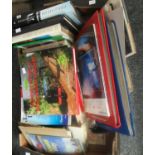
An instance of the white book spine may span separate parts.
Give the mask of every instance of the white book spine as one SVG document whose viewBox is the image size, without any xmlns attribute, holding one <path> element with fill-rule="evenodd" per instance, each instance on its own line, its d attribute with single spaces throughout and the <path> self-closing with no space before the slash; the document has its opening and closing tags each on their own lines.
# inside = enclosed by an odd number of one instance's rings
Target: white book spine
<svg viewBox="0 0 155 155">
<path fill-rule="evenodd" d="M 46 27 L 46 28 L 39 29 L 31 32 L 26 33 L 13 37 L 13 38 L 12 42 L 15 43 L 16 43 L 29 40 L 39 37 L 47 35 L 54 36 L 58 35 L 62 35 L 65 33 L 62 33 L 61 28 L 61 24 L 57 24 L 55 25 Z"/>
<path fill-rule="evenodd" d="M 68 2 L 54 6 L 51 7 L 40 11 L 40 19 L 42 20 L 50 18 L 58 15 L 62 15 L 64 14 L 66 15 L 71 19 L 77 24 L 80 25 L 81 23 L 76 14 L 76 12 L 74 8 L 73 7 L 70 2 Z"/>
</svg>

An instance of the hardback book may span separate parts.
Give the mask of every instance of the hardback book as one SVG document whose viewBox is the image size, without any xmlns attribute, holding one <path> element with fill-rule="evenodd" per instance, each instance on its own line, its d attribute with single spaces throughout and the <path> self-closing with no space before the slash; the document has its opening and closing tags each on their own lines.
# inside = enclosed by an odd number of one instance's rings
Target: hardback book
<svg viewBox="0 0 155 155">
<path fill-rule="evenodd" d="M 54 6 L 43 9 L 38 11 L 30 12 L 18 15 L 17 16 L 13 18 L 13 26 L 14 30 L 16 28 L 22 27 L 36 23 L 40 21 L 54 17 L 58 15 L 65 15 L 69 18 L 75 23 L 80 26 L 82 23 L 80 17 L 78 13 L 75 9 L 70 1 L 68 1 Z"/>
<path fill-rule="evenodd" d="M 115 25 L 116 30 L 118 35 L 117 34 L 118 38 L 119 39 L 117 39 L 119 43 L 120 47 L 120 50 L 122 53 L 123 64 L 125 65 L 125 71 L 127 79 L 128 87 L 129 87 L 129 91 L 132 92 L 133 90 L 133 85 L 130 73 L 130 70 L 129 70 L 126 57 L 127 57 L 129 56 L 127 55 L 132 53 L 127 53 L 128 49 L 126 47 L 127 45 L 125 41 L 127 37 L 127 35 L 125 35 L 125 30 L 124 17 L 123 8 L 121 7 L 117 7 L 117 8 L 107 13 L 106 12 L 106 16 L 108 21 L 112 21 Z"/>
<path fill-rule="evenodd" d="M 49 26 L 36 30 L 15 36 L 12 38 L 12 42 L 13 44 L 17 43 L 30 42 L 33 40 L 37 40 L 48 39 L 50 37 L 52 37 L 53 41 L 56 38 L 61 38 L 69 40 L 72 42 L 74 37 L 72 33 L 67 29 L 63 27 L 60 23 L 57 24 Z"/>
<path fill-rule="evenodd" d="M 121 121 L 121 125 L 119 128 L 115 129 L 100 123 L 97 123 L 99 126 L 103 128 L 108 130 L 121 132 L 121 133 L 129 135 L 134 135 L 134 131 L 133 120 L 132 112 L 130 106 L 130 97 L 127 82 L 126 71 L 126 67 L 123 60 L 123 56 L 124 56 L 121 51 L 120 44 L 120 43 L 118 40 L 118 34 L 115 23 L 107 21 L 107 26 L 109 42 L 112 59 L 113 65 L 116 88 L 117 92 L 118 104 Z M 103 13 L 103 10 L 100 12 Z"/>
<path fill-rule="evenodd" d="M 53 17 L 49 19 L 44 20 L 37 23 L 32 24 L 27 26 L 21 27 L 19 27 L 15 29 L 13 29 L 13 36 L 14 36 L 25 33 L 39 29 L 45 27 L 57 24 L 59 23 L 63 25 L 61 26 L 65 26 L 63 27 L 66 28 L 70 30 L 72 32 L 76 34 L 78 31 L 78 26 L 71 20 L 66 16 L 64 15 L 59 15 L 54 17 Z"/>
<path fill-rule="evenodd" d="M 29 115 L 60 115 L 64 114 L 75 115 L 79 113 L 79 108 L 77 103 L 75 75 L 74 62 L 73 53 L 72 48 L 64 47 L 63 48 L 51 49 L 33 52 L 34 53 L 26 53 L 19 52 L 19 58 L 21 77 L 22 88 L 24 108 L 25 113 Z"/>
<path fill-rule="evenodd" d="M 121 125 L 120 119 L 120 115 L 118 109 L 118 104 L 115 85 L 112 65 L 111 56 L 110 52 L 108 48 L 107 39 L 102 37 L 106 32 L 106 27 L 105 23 L 101 23 L 100 18 L 98 11 L 96 11 L 90 19 L 85 24 L 80 32 L 76 42 L 76 48 L 77 60 L 79 75 L 80 82 L 83 98 L 85 114 L 92 119 L 118 129 Z"/>
<path fill-rule="evenodd" d="M 40 151 L 41 152 L 46 153 L 65 154 L 83 153 L 84 151 L 84 147 L 82 143 L 80 142 L 79 138 L 75 138 L 72 134 L 72 131 L 67 130 L 69 129 L 61 128 L 56 128 L 38 127 L 29 127 L 19 126 L 19 127 L 23 134 L 26 139 L 31 146 L 35 149 Z"/>
<path fill-rule="evenodd" d="M 55 115 L 57 114 L 53 115 L 55 114 L 50 115 L 49 113 L 49 115 L 41 114 L 32 114 L 34 113 L 30 114 L 26 113 L 24 105 L 23 98 L 21 98 L 21 117 L 20 122 L 26 124 L 40 125 L 44 125 L 46 126 L 50 125 L 57 126 L 62 126 L 73 125 L 72 116 L 70 116 L 66 114 L 58 115 L 59 114 Z"/>
<path fill-rule="evenodd" d="M 53 126 L 73 126 L 71 127 L 81 126 L 85 121 L 85 117 L 81 110 L 80 113 L 77 115 L 70 115 L 64 114 L 54 115 L 53 113 L 53 115 L 35 114 L 28 114 L 25 112 L 23 98 L 21 95 L 21 117 L 20 122 L 28 125 L 36 125 Z"/>
</svg>

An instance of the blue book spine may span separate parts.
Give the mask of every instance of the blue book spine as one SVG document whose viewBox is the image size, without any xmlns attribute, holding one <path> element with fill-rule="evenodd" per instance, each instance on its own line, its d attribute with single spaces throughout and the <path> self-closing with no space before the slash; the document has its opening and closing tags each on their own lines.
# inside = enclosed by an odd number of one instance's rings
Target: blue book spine
<svg viewBox="0 0 155 155">
<path fill-rule="evenodd" d="M 112 58 L 112 64 L 115 77 L 114 75 L 114 77 L 116 89 L 118 102 L 118 106 L 120 115 L 121 123 L 121 127 L 119 128 L 113 128 L 104 124 L 98 123 L 98 122 L 96 123 L 97 125 L 98 126 L 105 129 L 109 131 L 116 132 L 120 132 L 120 133 L 133 136 L 134 134 L 133 121 L 133 117 L 131 112 L 130 115 L 130 122 L 132 127 L 131 132 L 128 127 L 126 118 L 125 113 L 123 106 L 123 102 L 121 94 L 121 92 L 117 76 L 116 67 L 114 61 L 114 56 L 112 52 L 112 48 L 111 46 L 109 32 L 108 34 L 109 46 Z M 123 63 L 122 64 L 124 74 L 125 76 L 125 67 Z M 125 77 L 126 86 L 127 85 L 127 81 Z M 128 94 L 129 96 L 129 91 Z M 130 95 L 129 98 L 130 100 Z M 108 31 L 108 28 L 107 29 Z M 121 57 L 122 59 L 122 56 Z"/>
<path fill-rule="evenodd" d="M 78 16 L 78 15 L 70 1 L 60 4 L 59 4 L 55 6 L 54 6 L 44 9 L 39 12 L 40 14 L 40 19 L 43 20 L 59 15 L 63 15 L 64 14 L 68 17 L 78 25 L 81 25 L 82 24 Z"/>
<path fill-rule="evenodd" d="M 57 126 L 61 125 L 59 126 L 65 125 L 63 126 L 67 125 L 70 125 L 70 123 L 69 119 L 70 121 L 69 117 L 71 116 L 65 115 L 25 115 L 27 116 L 23 118 L 22 122 L 29 123 L 29 124 L 42 125 L 59 125 Z"/>
</svg>

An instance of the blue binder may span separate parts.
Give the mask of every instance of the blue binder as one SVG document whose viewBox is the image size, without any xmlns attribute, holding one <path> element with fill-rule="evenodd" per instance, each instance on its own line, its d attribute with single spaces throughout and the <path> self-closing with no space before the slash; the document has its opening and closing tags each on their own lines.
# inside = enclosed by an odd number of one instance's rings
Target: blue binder
<svg viewBox="0 0 155 155">
<path fill-rule="evenodd" d="M 107 27 L 108 37 L 110 49 L 112 59 L 112 63 L 114 72 L 114 77 L 116 89 L 117 96 L 118 102 L 118 106 L 120 115 L 121 123 L 121 127 L 116 129 L 117 128 L 113 128 L 104 124 L 103 124 L 96 122 L 96 125 L 100 127 L 105 129 L 106 130 L 114 132 L 120 132 L 120 133 L 132 136 L 134 136 L 135 133 L 134 132 L 133 114 L 133 113 L 130 112 L 130 120 L 127 120 L 126 118 L 125 111 L 123 106 L 123 102 L 120 88 L 118 78 L 118 76 L 116 71 L 116 67 L 114 61 L 114 56 L 112 52 L 111 38 L 110 37 L 112 36 L 108 34 L 110 33 L 108 28 L 108 24 L 107 22 Z M 113 22 L 109 23 L 109 24 L 113 24 L 114 29 L 117 39 L 117 41 L 121 57 L 121 61 L 124 75 L 125 79 L 125 83 L 127 87 L 127 83 L 125 71 L 125 65 L 123 63 L 121 51 L 119 42 L 118 38 L 118 34 L 117 34 L 115 22 L 111 21 Z M 127 90 L 129 102 L 130 104 L 130 95 L 128 89 Z M 128 127 L 127 121 L 129 121 L 129 122 L 131 126 L 131 128 Z M 130 108 L 130 105 L 129 106 Z"/>
</svg>

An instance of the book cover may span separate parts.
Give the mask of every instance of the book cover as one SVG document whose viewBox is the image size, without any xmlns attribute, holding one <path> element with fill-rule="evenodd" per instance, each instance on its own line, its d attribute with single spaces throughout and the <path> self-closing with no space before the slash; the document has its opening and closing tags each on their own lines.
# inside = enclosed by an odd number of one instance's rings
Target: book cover
<svg viewBox="0 0 155 155">
<path fill-rule="evenodd" d="M 107 25 L 110 49 L 112 57 L 112 61 L 114 70 L 116 87 L 118 100 L 119 105 L 118 103 L 120 113 L 121 125 L 119 128 L 115 129 L 110 127 L 103 124 L 97 123 L 97 125 L 104 129 L 112 131 L 116 131 L 127 135 L 134 135 L 134 130 L 132 114 L 130 107 L 130 99 L 129 92 L 127 86 L 126 76 L 125 71 L 125 65 L 123 62 L 122 53 L 120 50 L 119 43 L 117 39 L 117 35 L 116 30 L 114 27 L 113 23 L 109 23 L 108 21 Z"/>
<path fill-rule="evenodd" d="M 24 110 L 27 115 L 38 115 L 36 114 L 43 115 L 59 115 L 66 114 L 73 115 L 78 114 L 79 110 L 76 100 L 76 89 L 75 74 L 72 48 L 64 48 L 52 49 L 31 53 L 24 54 L 19 52 L 19 59 L 21 71 L 22 90 L 23 94 Z"/>
<path fill-rule="evenodd" d="M 43 146 L 45 148 L 45 152 L 51 153 L 68 154 L 78 153 L 82 153 L 83 151 L 82 145 L 80 143 L 78 139 L 71 138 L 57 137 L 49 136 L 45 136 L 41 135 L 43 136 L 37 136 L 40 142 Z"/>
<path fill-rule="evenodd" d="M 79 69 L 79 75 L 81 83 L 81 87 L 83 95 L 85 107 L 85 112 L 91 113 L 89 112 L 91 112 L 97 115 L 100 115 L 109 117 L 110 115 L 110 113 L 107 100 L 107 93 L 104 87 L 104 82 L 101 75 L 101 71 L 99 59 L 97 53 L 96 41 L 94 33 L 94 28 L 92 24 L 87 30 L 84 35 L 80 37 L 80 38 L 77 42 L 77 50 L 78 56 L 77 60 Z"/>
<path fill-rule="evenodd" d="M 45 150 L 45 149 L 41 142 L 39 141 L 37 136 L 32 134 L 27 134 L 26 136 L 29 143 L 32 147 L 40 152 L 44 152 Z"/>
<path fill-rule="evenodd" d="M 87 116 L 94 120 L 96 120 L 100 122 L 111 126 L 112 127 L 117 128 L 121 125 L 120 118 L 118 108 L 118 104 L 117 102 L 115 85 L 112 65 L 111 58 L 109 51 L 107 47 L 107 40 L 103 39 L 103 35 L 107 34 L 105 27 L 105 23 L 101 23 L 98 11 L 96 11 L 93 15 L 86 23 L 80 32 L 78 37 L 77 40 L 77 61 L 79 61 L 79 74 L 82 92 L 83 94 L 85 109 L 86 107 Z M 89 38 L 88 36 L 89 32 L 91 34 Z"/>
<path fill-rule="evenodd" d="M 78 124 L 78 123 L 75 118 L 74 120 L 75 121 L 71 120 L 75 117 L 71 116 L 65 115 L 43 115 L 39 114 L 41 115 L 31 114 L 31 115 L 26 113 L 24 106 L 23 94 L 22 87 L 21 85 L 21 92 L 20 90 L 21 100 L 21 115 L 20 122 L 25 124 L 42 125 L 48 125 L 61 126 L 65 126 L 74 124 Z"/>
<path fill-rule="evenodd" d="M 50 153 L 67 154 L 81 153 L 84 151 L 84 147 L 82 141 L 80 141 L 78 137 L 74 137 L 74 134 L 72 137 L 72 131 L 68 130 L 64 128 L 54 128 L 34 126 L 19 126 L 19 128 L 28 142 L 33 148 L 42 152 Z"/>
</svg>

